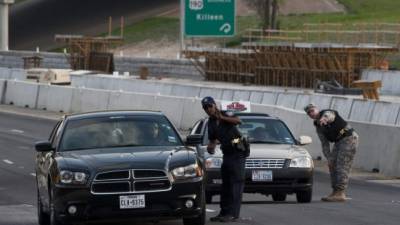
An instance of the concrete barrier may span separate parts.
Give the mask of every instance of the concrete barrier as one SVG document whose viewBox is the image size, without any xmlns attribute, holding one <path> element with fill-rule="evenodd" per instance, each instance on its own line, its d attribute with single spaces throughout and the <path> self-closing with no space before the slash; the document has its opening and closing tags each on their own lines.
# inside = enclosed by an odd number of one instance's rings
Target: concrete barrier
<svg viewBox="0 0 400 225">
<path fill-rule="evenodd" d="M 154 106 L 154 110 L 163 112 L 171 121 L 176 127 L 181 127 L 181 125 L 183 114 L 184 102 L 184 98 L 169 96 L 156 96 Z"/>
<path fill-rule="evenodd" d="M 400 104 L 396 103 L 384 102 L 375 102 L 375 104 L 370 122 L 374 123 L 383 124 L 388 124 L 395 125 L 397 120 L 400 108 Z"/>
<path fill-rule="evenodd" d="M 262 102 L 263 98 L 263 92 L 256 91 L 252 91 L 250 95 L 250 97 L 249 101 L 253 103 L 260 104 Z"/>
<path fill-rule="evenodd" d="M 185 98 L 183 102 L 183 110 L 181 123 L 180 129 L 185 130 L 187 130 L 191 128 L 194 124 L 198 120 L 207 116 L 202 108 L 201 103 L 201 99 L 195 98 Z"/>
<path fill-rule="evenodd" d="M 398 88 L 400 85 L 400 71 L 393 71 L 373 70 L 364 70 L 362 73 L 362 79 L 369 80 L 369 81 L 376 80 L 381 80 L 382 82 L 382 87 L 380 90 L 381 94 L 390 95 L 395 95 L 399 96 L 400 94 L 400 89 Z"/>
<path fill-rule="evenodd" d="M 302 94 L 298 94 L 297 101 L 296 99 L 295 109 L 298 110 L 302 111 L 304 107 L 305 106 L 311 103 L 315 104 L 316 105 L 321 109 L 325 109 L 330 108 L 332 100 L 332 96 L 318 95 Z"/>
<path fill-rule="evenodd" d="M 73 87 L 78 87 L 80 88 L 89 86 L 87 84 L 88 80 L 91 76 L 86 75 L 82 75 L 81 76 L 80 71 L 75 71 L 70 73 L 71 85 Z"/>
<path fill-rule="evenodd" d="M 173 85 L 172 88 L 170 95 L 174 96 L 187 97 L 196 97 L 200 95 L 201 88 L 196 86 L 191 86 L 177 85 Z"/>
<path fill-rule="evenodd" d="M 355 99 L 353 102 L 349 119 L 354 121 L 369 122 L 371 121 L 372 115 L 374 109 L 375 103 L 374 101 L 370 101 L 364 100 Z"/>
<path fill-rule="evenodd" d="M 233 99 L 234 94 L 234 90 L 228 89 L 223 89 L 221 100 L 230 101 L 234 100 Z"/>
<path fill-rule="evenodd" d="M 239 90 L 235 90 L 233 95 L 233 99 L 231 100 L 236 101 L 249 101 L 250 99 L 250 93 L 251 95 L 250 91 Z"/>
<path fill-rule="evenodd" d="M 360 144 L 357 152 L 355 158 L 354 166 L 360 168 L 370 171 L 377 169 L 383 174 L 390 176 L 400 177 L 400 139 L 398 138 L 400 135 L 400 131 L 399 127 L 386 125 L 370 124 L 358 122 L 351 122 L 351 124 L 356 130 L 360 137 Z"/>
<path fill-rule="evenodd" d="M 92 89 L 74 88 L 73 90 L 71 107 L 71 111 L 74 112 L 88 112 L 92 111 L 105 110 L 108 108 L 110 95 L 110 91 L 106 91 L 94 89 Z"/>
<path fill-rule="evenodd" d="M 211 96 L 216 99 L 222 99 L 222 96 L 223 90 L 216 88 L 201 87 L 200 93 L 199 96 L 201 98 L 203 98 L 207 96 Z"/>
<path fill-rule="evenodd" d="M 350 118 L 350 114 L 352 107 L 353 103 L 353 99 L 349 98 L 341 97 L 334 97 L 333 96 L 332 101 L 330 108 L 336 110 L 342 117 L 346 119 Z"/>
<path fill-rule="evenodd" d="M 277 100 L 276 105 L 281 106 L 288 108 L 289 108 L 293 109 L 295 106 L 298 94 L 294 93 L 280 93 L 278 96 Z"/>
<path fill-rule="evenodd" d="M 262 99 L 262 102 L 260 103 L 267 105 L 275 105 L 277 101 L 278 95 L 278 93 L 276 92 L 264 92 Z"/>
<path fill-rule="evenodd" d="M 111 93 L 110 91 L 110 96 L 109 103 L 107 109 L 112 110 L 156 110 L 155 103 L 156 97 L 158 96 L 139 93 L 129 93 L 116 91 L 112 91 Z"/>
<path fill-rule="evenodd" d="M 4 104 L 6 87 L 6 80 L 2 79 L 0 79 L 0 104 Z"/>
<path fill-rule="evenodd" d="M 12 104 L 16 106 L 31 108 L 36 108 L 39 86 L 37 83 L 35 83 L 20 81 L 9 80 L 8 82 L 7 80 L 7 86 L 5 100 L 5 104 Z"/>
<path fill-rule="evenodd" d="M 0 79 L 9 79 L 10 77 L 11 69 L 2 67 L 0 67 Z"/>
<path fill-rule="evenodd" d="M 72 112 L 72 107 L 71 105 L 74 88 L 62 86 L 42 85 L 40 85 L 37 103 L 37 108 L 39 109 L 52 111 L 57 112 L 61 112 L 68 113 Z"/>
<path fill-rule="evenodd" d="M 27 79 L 27 72 L 23 69 L 16 69 L 14 68 L 10 70 L 10 79 L 15 80 L 19 80 L 23 81 Z"/>
</svg>

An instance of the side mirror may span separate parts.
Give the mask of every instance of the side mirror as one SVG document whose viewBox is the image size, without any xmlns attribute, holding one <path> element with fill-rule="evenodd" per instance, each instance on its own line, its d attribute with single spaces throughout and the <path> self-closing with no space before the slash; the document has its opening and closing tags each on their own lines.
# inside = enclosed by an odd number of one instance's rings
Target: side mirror
<svg viewBox="0 0 400 225">
<path fill-rule="evenodd" d="M 308 145 L 312 143 L 312 138 L 308 136 L 300 136 L 298 141 L 300 145 Z"/>
<path fill-rule="evenodd" d="M 194 146 L 200 144 L 202 144 L 203 139 L 203 135 L 199 135 L 195 134 L 197 135 L 191 135 L 187 136 L 186 141 L 186 145 L 190 146 Z"/>
<path fill-rule="evenodd" d="M 53 148 L 51 143 L 47 141 L 41 141 L 43 142 L 38 142 L 35 144 L 35 148 L 37 152 L 48 152 L 54 150 L 54 148 Z"/>
</svg>

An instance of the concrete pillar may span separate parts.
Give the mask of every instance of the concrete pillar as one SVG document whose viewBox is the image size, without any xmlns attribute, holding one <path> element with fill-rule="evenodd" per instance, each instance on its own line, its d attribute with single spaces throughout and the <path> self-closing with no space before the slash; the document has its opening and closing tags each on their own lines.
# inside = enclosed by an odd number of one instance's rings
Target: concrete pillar
<svg viewBox="0 0 400 225">
<path fill-rule="evenodd" d="M 9 5 L 14 3 L 14 0 L 0 0 L 0 50 L 3 51 L 8 51 L 9 41 Z"/>
</svg>

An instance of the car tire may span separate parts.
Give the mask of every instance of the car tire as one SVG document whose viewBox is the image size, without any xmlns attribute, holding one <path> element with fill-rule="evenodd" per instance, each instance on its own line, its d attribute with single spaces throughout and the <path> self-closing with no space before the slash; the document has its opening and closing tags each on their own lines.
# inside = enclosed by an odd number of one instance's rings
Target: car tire
<svg viewBox="0 0 400 225">
<path fill-rule="evenodd" d="M 312 189 L 308 189 L 310 190 L 300 191 L 296 193 L 297 202 L 300 203 L 310 203 L 312 200 Z"/>
<path fill-rule="evenodd" d="M 277 194 L 272 194 L 272 197 L 273 201 L 277 202 L 281 202 L 286 201 L 287 194 L 285 193 L 275 193 Z"/>
<path fill-rule="evenodd" d="M 207 191 L 205 195 L 207 196 L 205 196 L 206 200 L 207 205 L 208 204 L 211 204 L 212 202 L 213 194 L 208 192 Z"/>
<path fill-rule="evenodd" d="M 43 205 L 41 201 L 40 195 L 38 190 L 37 196 L 37 200 L 38 224 L 41 225 L 50 225 L 50 216 L 46 213 L 43 210 Z"/>
</svg>

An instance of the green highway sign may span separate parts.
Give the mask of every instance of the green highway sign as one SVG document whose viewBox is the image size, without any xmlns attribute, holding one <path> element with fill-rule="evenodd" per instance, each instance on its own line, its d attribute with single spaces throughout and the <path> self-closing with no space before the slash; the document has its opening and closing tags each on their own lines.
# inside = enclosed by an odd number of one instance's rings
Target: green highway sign
<svg viewBox="0 0 400 225">
<path fill-rule="evenodd" d="M 208 36 L 223 37 L 232 36 L 235 34 L 236 22 L 236 0 L 184 0 L 184 34 L 187 36 Z"/>
</svg>

